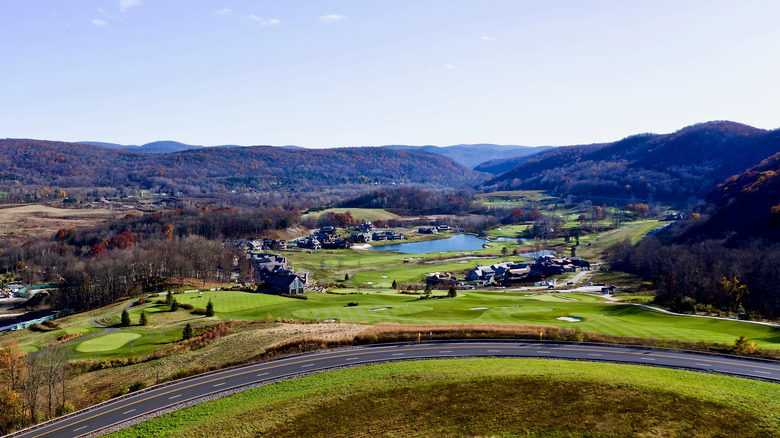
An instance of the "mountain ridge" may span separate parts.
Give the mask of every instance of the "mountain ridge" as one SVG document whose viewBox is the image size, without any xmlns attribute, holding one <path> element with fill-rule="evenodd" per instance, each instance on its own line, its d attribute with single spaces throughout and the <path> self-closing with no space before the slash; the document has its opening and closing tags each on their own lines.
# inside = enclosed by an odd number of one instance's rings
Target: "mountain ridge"
<svg viewBox="0 0 780 438">
<path fill-rule="evenodd" d="M 502 190 L 519 188 L 551 190 L 566 194 L 680 201 L 693 197 L 702 197 L 711 189 L 732 175 L 739 174 L 780 150 L 780 130 L 770 131 L 735 122 L 715 121 L 688 126 L 669 134 L 636 134 L 615 142 L 602 144 L 559 147 L 527 158 L 510 170 L 489 179 L 482 187 Z"/>
</svg>

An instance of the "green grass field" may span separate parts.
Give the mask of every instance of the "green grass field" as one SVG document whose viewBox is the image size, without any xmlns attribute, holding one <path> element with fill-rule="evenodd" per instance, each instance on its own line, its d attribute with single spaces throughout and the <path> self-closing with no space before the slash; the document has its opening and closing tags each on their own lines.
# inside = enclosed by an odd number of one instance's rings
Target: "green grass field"
<svg viewBox="0 0 780 438">
<path fill-rule="evenodd" d="M 343 281 L 346 273 L 352 279 L 344 284 L 351 286 L 364 286 L 378 288 L 389 288 L 394 280 L 400 283 L 419 283 L 428 273 L 448 271 L 465 272 L 481 264 L 491 264 L 503 261 L 518 261 L 526 259 L 501 254 L 501 248 L 506 247 L 509 254 L 516 248 L 520 253 L 533 251 L 533 247 L 526 245 L 519 245 L 515 242 L 490 242 L 488 247 L 473 251 L 458 251 L 422 254 L 405 254 L 387 251 L 328 250 L 315 253 L 301 252 L 284 254 L 296 269 L 308 271 L 319 281 L 326 283 Z M 460 258 L 461 260 L 442 263 L 435 259 L 449 259 Z M 474 259 L 464 259 L 476 256 L 486 256 L 494 258 Z"/>
<path fill-rule="evenodd" d="M 777 395 L 777 384 L 691 372 L 648 367 L 595 363 L 521 359 L 462 359 L 458 360 L 434 360 L 375 365 L 335 371 L 289 380 L 243 392 L 236 395 L 168 414 L 110 435 L 114 438 L 147 436 L 199 438 L 272 436 L 276 437 L 481 436 L 554 437 L 709 437 L 714 436 L 767 437 L 780 435 L 780 399 Z"/>
<path fill-rule="evenodd" d="M 386 221 L 390 219 L 396 219 L 401 216 L 387 211 L 383 209 L 353 208 L 332 208 L 326 210 L 310 212 L 302 215 L 302 218 L 317 217 L 330 212 L 337 213 L 345 213 L 349 211 L 354 218 L 365 221 L 372 221 L 381 220 Z"/>
<path fill-rule="evenodd" d="M 596 295 L 569 293 L 544 293 L 459 291 L 457 299 L 442 299 L 420 300 L 418 296 L 401 294 L 391 290 L 379 290 L 361 294 L 339 295 L 308 292 L 308 301 L 263 294 L 225 291 L 204 292 L 202 298 L 195 294 L 179 294 L 176 299 L 181 303 L 190 303 L 203 309 L 210 298 L 214 304 L 217 316 L 210 318 L 192 314 L 188 311 L 168 312 L 168 306 L 149 304 L 135 308 L 130 312 L 133 323 L 137 323 L 142 308 L 147 312 L 150 323 L 146 328 L 135 325 L 123 328 L 121 332 L 95 336 L 69 345 L 72 359 L 89 359 L 148 354 L 166 344 L 180 339 L 183 326 L 188 322 L 197 327 L 221 320 L 255 320 L 283 318 L 302 320 L 336 320 L 340 322 L 394 322 L 408 324 L 492 323 L 545 325 L 610 335 L 698 342 L 714 342 L 730 344 L 740 335 L 748 335 L 761 348 L 780 349 L 780 329 L 742 322 L 667 315 L 646 310 L 629 304 L 611 303 Z M 558 317 L 581 317 L 581 322 L 565 322 Z M 433 296 L 444 295 L 445 291 L 436 291 Z M 347 306 L 351 302 L 359 305 Z"/>
</svg>

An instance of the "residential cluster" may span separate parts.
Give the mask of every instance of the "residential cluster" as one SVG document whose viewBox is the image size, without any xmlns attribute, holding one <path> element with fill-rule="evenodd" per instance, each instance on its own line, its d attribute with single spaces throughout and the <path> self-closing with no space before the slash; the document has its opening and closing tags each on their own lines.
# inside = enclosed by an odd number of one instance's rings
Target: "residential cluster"
<svg viewBox="0 0 780 438">
<path fill-rule="evenodd" d="M 507 287 L 512 286 L 531 285 L 543 282 L 549 277 L 570 272 L 577 272 L 583 270 L 590 270 L 591 264 L 587 261 L 578 257 L 570 257 L 558 258 L 544 254 L 532 263 L 516 262 L 504 262 L 493 264 L 488 266 L 482 265 L 476 267 L 470 271 L 461 279 L 456 278 L 452 273 L 432 273 L 424 279 L 427 284 L 438 288 L 451 286 L 474 287 L 494 285 Z"/>
</svg>

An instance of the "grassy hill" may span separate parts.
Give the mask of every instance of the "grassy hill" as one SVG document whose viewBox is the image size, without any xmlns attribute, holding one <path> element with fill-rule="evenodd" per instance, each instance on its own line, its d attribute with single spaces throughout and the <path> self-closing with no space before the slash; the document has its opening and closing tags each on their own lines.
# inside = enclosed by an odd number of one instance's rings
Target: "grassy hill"
<svg viewBox="0 0 780 438">
<path fill-rule="evenodd" d="M 280 382 L 156 418 L 109 436 L 115 438 L 147 436 L 188 437 L 367 437 L 400 436 L 438 437 L 444 436 L 607 437 L 675 436 L 700 437 L 724 436 L 767 437 L 780 433 L 779 404 L 775 384 L 683 371 L 625 365 L 541 360 L 485 359 L 438 360 L 385 364 L 336 371 Z"/>
</svg>

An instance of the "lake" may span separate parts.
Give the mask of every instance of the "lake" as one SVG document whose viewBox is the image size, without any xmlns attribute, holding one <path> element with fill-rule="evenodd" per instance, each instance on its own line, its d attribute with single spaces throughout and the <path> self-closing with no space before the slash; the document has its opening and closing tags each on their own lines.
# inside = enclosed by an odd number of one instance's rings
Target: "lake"
<svg viewBox="0 0 780 438">
<path fill-rule="evenodd" d="M 391 251 L 409 254 L 419 254 L 437 252 L 466 251 L 473 251 L 482 249 L 483 245 L 488 241 L 472 235 L 464 234 L 458 234 L 449 238 L 436 240 L 406 243 L 376 247 L 372 247 L 371 250 L 378 251 Z M 516 241 L 516 239 L 508 238 L 497 238 L 490 241 Z"/>
</svg>

